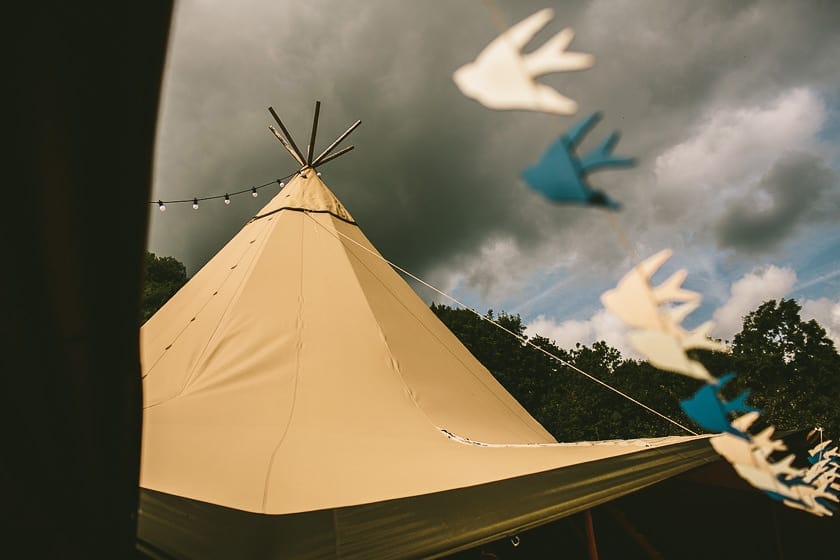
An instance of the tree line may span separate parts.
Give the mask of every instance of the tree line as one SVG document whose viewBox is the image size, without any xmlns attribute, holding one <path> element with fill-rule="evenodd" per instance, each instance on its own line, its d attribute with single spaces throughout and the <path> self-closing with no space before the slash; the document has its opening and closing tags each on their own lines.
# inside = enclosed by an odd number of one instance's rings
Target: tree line
<svg viewBox="0 0 840 560">
<path fill-rule="evenodd" d="M 823 427 L 827 437 L 840 438 L 840 355 L 825 330 L 815 320 L 803 321 L 795 299 L 768 300 L 744 317 L 741 331 L 733 337 L 730 353 L 694 351 L 692 357 L 701 361 L 715 377 L 734 371 L 737 378 L 723 389 L 724 398 L 732 398 L 745 389 L 752 390 L 747 402 L 763 412 L 756 428 L 767 422 L 782 431 Z M 492 325 L 492 321 L 526 339 L 525 326 L 518 315 L 488 311 L 484 319 L 470 311 L 433 304 L 430 308 L 492 374 L 558 441 L 573 441 L 684 435 L 686 431 L 606 388 Z M 703 382 L 660 370 L 645 362 L 623 357 L 618 350 L 601 341 L 564 350 L 546 337 L 534 336 L 528 341 L 632 397 L 688 428 L 700 431 L 682 411 L 678 401 L 690 397 Z M 159 257 L 147 251 L 140 323 L 144 322 L 188 281 L 184 265 L 172 257 Z"/>
<path fill-rule="evenodd" d="M 793 299 L 769 300 L 745 316 L 741 331 L 732 339 L 730 353 L 692 351 L 692 357 L 701 361 L 715 378 L 734 371 L 736 378 L 722 390 L 723 398 L 731 399 L 744 390 L 751 390 L 747 403 L 761 410 L 762 415 L 755 427 L 771 424 L 781 431 L 823 427 L 827 437 L 840 437 L 840 355 L 824 329 L 814 320 L 802 321 L 798 303 Z M 571 441 L 685 435 L 684 430 L 516 339 L 470 311 L 434 304 L 431 309 L 518 401 L 559 441 Z M 645 362 L 623 357 L 618 350 L 601 341 L 588 346 L 579 344 L 570 349 L 563 349 L 547 338 L 533 336 L 530 342 L 691 429 L 701 431 L 682 411 L 678 402 L 689 397 L 703 385 L 702 381 L 660 370 Z M 502 313 L 495 317 L 491 309 L 485 317 L 526 339 L 525 326 L 519 316 Z"/>
</svg>

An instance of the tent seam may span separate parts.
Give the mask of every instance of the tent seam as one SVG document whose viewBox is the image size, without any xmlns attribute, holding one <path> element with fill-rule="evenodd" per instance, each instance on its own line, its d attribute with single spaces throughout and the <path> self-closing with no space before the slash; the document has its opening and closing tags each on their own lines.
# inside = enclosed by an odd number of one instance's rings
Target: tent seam
<svg viewBox="0 0 840 560">
<path fill-rule="evenodd" d="M 353 225 L 358 226 L 357 222 L 352 219 L 348 219 L 337 214 L 329 210 L 314 210 L 301 207 L 282 207 L 263 214 L 254 216 L 249 222 L 250 223 L 271 215 L 281 212 L 285 210 L 307 214 L 312 213 L 321 213 L 328 214 L 346 223 Z"/>
<path fill-rule="evenodd" d="M 302 334 L 303 329 L 302 314 L 303 308 L 304 244 L 304 223 L 301 219 L 300 238 L 300 266 L 298 298 L 297 322 L 297 351 L 295 354 L 295 369 L 293 394 L 287 421 L 279 440 L 274 449 L 269 459 L 265 478 L 262 505 L 262 509 L 263 513 L 267 513 L 266 509 L 270 482 L 275 460 L 277 455 L 285 440 L 290 428 L 295 411 L 298 394 L 301 361 L 300 356 L 303 337 Z"/>
<path fill-rule="evenodd" d="M 210 346 L 233 305 L 238 302 L 242 292 L 243 287 L 250 275 L 251 270 L 256 266 L 257 257 L 261 252 L 270 236 L 269 233 L 273 228 L 269 225 L 262 233 L 264 237 L 261 240 L 259 248 L 255 250 L 252 260 L 248 265 L 248 270 L 243 273 L 242 280 L 220 316 L 218 321 L 207 339 L 207 341 L 197 357 L 193 366 L 179 394 L 177 395 L 183 395 L 193 380 L 197 369 L 202 359 Z"/>
<path fill-rule="evenodd" d="M 204 347 L 197 357 L 195 362 L 178 392 L 170 397 L 149 405 L 144 405 L 144 410 L 162 404 L 180 396 L 185 392 L 194 376 L 195 371 L 228 311 L 238 298 L 237 292 L 241 289 L 241 284 L 234 289 L 235 293 L 225 308 Z M 215 295 L 227 282 L 230 278 L 234 269 L 240 266 L 253 245 L 249 245 L 236 261 L 235 265 L 229 269 L 223 281 L 218 285 L 192 318 L 197 317 L 207 306 Z M 142 378 L 147 377 L 165 355 L 165 349 Z M 171 342 L 171 347 L 194 321 L 190 320 Z M 260 243 L 262 247 L 269 237 L 267 233 L 271 228 L 267 227 L 257 234 L 264 236 Z M 253 258 L 249 266 L 254 267 L 256 260 L 256 254 L 260 252 L 255 249 Z M 247 274 L 243 274 L 242 283 L 247 279 Z"/>
</svg>

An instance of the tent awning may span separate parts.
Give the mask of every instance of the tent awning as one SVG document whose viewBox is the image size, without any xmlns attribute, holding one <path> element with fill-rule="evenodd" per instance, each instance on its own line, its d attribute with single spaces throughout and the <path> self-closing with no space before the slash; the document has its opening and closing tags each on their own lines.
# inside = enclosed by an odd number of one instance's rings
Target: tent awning
<svg viewBox="0 0 840 560">
<path fill-rule="evenodd" d="M 186 558 L 339 558 L 348 559 L 437 557 L 473 547 L 541 525 L 615 499 L 705 464 L 720 460 L 706 438 L 687 438 L 681 442 L 538 473 L 454 490 L 354 506 L 283 515 L 266 515 L 227 508 L 142 488 L 138 535 L 141 542 L 149 543 L 165 557 Z"/>
</svg>

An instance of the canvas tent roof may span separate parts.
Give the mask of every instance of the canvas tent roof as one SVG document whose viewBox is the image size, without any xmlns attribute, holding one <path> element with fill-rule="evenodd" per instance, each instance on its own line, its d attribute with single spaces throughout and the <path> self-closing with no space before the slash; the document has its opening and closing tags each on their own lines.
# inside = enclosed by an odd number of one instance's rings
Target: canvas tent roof
<svg viewBox="0 0 840 560">
<path fill-rule="evenodd" d="M 243 542 L 288 555 L 301 542 L 306 550 L 344 557 L 378 557 L 440 554 L 559 517 L 637 489 L 717 458 L 704 438 L 688 438 L 559 444 L 510 396 L 381 257 L 346 210 L 313 170 L 304 169 L 141 329 L 144 394 L 140 538 L 175 555 L 222 555 L 222 540 L 242 551 Z M 214 530 L 217 523 L 241 527 L 243 532 Z"/>
</svg>

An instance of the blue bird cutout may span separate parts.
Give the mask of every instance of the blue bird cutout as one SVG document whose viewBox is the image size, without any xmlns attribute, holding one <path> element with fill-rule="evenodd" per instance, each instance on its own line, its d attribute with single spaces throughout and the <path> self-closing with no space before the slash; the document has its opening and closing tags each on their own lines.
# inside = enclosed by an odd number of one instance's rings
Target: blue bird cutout
<svg viewBox="0 0 840 560">
<path fill-rule="evenodd" d="M 635 158 L 613 156 L 612 151 L 619 139 L 619 132 L 614 132 L 599 145 L 583 157 L 576 156 L 576 149 L 582 139 L 597 123 L 603 116 L 597 111 L 576 124 L 550 146 L 539 161 L 522 172 L 523 179 L 535 190 L 554 202 L 583 204 L 606 207 L 612 210 L 620 210 L 620 204 L 609 197 L 603 192 L 592 188 L 587 181 L 587 175 L 596 170 L 608 167 L 627 167 L 635 164 Z"/>
<path fill-rule="evenodd" d="M 741 437 L 747 437 L 744 433 L 732 427 L 729 417 L 729 413 L 736 412 L 760 412 L 746 404 L 746 399 L 749 395 L 749 391 L 744 391 L 731 401 L 724 401 L 719 398 L 718 391 L 736 375 L 732 372 L 721 377 L 716 384 L 708 383 L 702 387 L 689 399 L 680 401 L 680 405 L 687 415 L 705 429 L 717 433 L 725 432 Z"/>
</svg>

